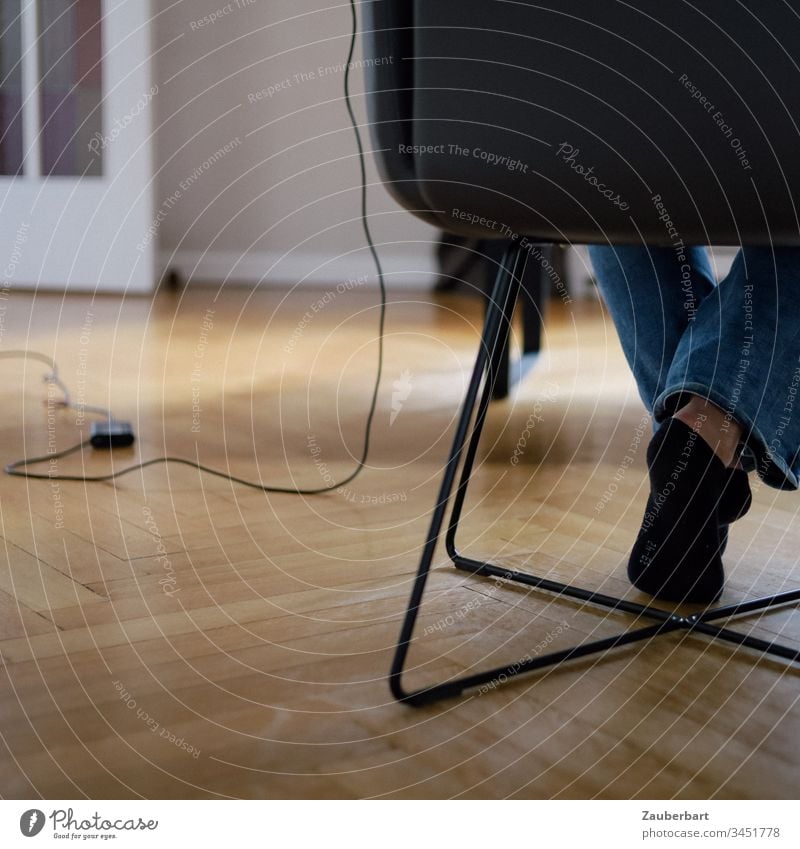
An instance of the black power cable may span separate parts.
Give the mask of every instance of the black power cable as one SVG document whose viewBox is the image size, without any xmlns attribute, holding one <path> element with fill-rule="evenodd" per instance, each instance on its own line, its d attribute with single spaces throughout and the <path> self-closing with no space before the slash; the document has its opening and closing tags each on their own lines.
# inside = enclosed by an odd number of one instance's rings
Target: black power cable
<svg viewBox="0 0 800 849">
<path fill-rule="evenodd" d="M 265 492 L 304 495 L 315 495 L 333 491 L 353 481 L 365 467 L 369 453 L 371 431 L 377 404 L 383 370 L 385 317 L 387 296 L 383 269 L 370 230 L 367 215 L 367 176 L 364 150 L 360 130 L 352 105 L 350 91 L 350 75 L 358 31 L 355 1 L 350 0 L 352 29 L 344 76 L 344 99 L 356 141 L 361 179 L 361 221 L 367 244 L 376 268 L 380 292 L 380 303 L 377 372 L 366 422 L 362 453 L 352 473 L 337 483 L 315 488 L 303 488 L 271 486 L 237 477 L 186 458 L 167 456 L 153 458 L 104 475 L 88 476 L 29 472 L 26 467 L 48 461 L 60 459 L 80 451 L 91 443 L 89 439 L 62 451 L 42 456 L 23 459 L 7 464 L 4 471 L 9 475 L 33 479 L 85 482 L 107 482 L 156 464 L 169 463 L 185 465 L 210 475 Z M 67 387 L 60 381 L 56 363 L 45 355 L 30 351 L 6 352 L 5 356 L 24 356 L 42 361 L 51 366 L 51 373 L 46 379 L 58 385 L 64 394 L 64 400 L 58 403 L 63 407 L 74 408 Z M 87 411 L 106 414 L 112 423 L 114 419 L 110 412 L 100 408 L 82 407 Z"/>
</svg>

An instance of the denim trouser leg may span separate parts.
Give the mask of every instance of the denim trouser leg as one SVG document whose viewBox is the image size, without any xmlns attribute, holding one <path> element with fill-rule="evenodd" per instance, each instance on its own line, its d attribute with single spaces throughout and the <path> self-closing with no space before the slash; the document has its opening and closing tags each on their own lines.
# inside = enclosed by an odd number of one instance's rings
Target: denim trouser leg
<svg viewBox="0 0 800 849">
<path fill-rule="evenodd" d="M 800 277 L 800 248 L 747 248 L 739 252 L 728 276 L 715 288 L 704 249 L 693 248 L 686 253 L 691 277 L 669 248 L 623 247 L 592 247 L 590 252 L 600 288 L 612 315 L 642 397 L 658 422 L 664 421 L 681 406 L 686 392 L 708 398 L 744 427 L 747 446 L 742 462 L 748 470 L 755 470 L 771 487 L 797 489 L 800 472 Z M 688 293 L 701 297 L 695 312 L 683 304 Z"/>
<path fill-rule="evenodd" d="M 638 246 L 589 246 L 589 252 L 598 286 L 616 327 L 625 356 L 633 374 L 641 397 L 648 411 L 653 413 L 656 400 L 663 394 L 674 357 L 686 329 L 694 320 L 700 304 L 715 288 L 713 273 L 704 248 L 689 248 L 681 258 L 673 248 Z"/>
<path fill-rule="evenodd" d="M 743 426 L 747 448 L 742 462 L 748 470 L 755 470 L 766 483 L 776 488 L 797 489 L 800 473 L 798 450 L 800 443 L 800 273 L 800 248 L 747 247 L 738 253 L 729 274 L 701 304 L 695 321 L 681 339 L 667 378 L 667 384 L 654 405 L 654 416 L 660 420 L 667 418 L 681 405 L 680 396 L 686 391 L 708 398 Z"/>
</svg>

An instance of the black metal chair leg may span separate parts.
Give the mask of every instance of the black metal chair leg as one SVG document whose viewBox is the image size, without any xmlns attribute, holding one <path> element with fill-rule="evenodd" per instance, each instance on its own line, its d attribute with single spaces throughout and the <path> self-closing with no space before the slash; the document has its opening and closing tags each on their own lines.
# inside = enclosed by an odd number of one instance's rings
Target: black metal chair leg
<svg viewBox="0 0 800 849">
<path fill-rule="evenodd" d="M 491 382 L 491 400 L 502 400 L 509 396 L 511 385 L 511 345 L 512 325 L 510 320 L 503 320 L 501 327 L 501 335 L 500 340 L 493 353 L 490 368 L 493 378 Z"/>
<path fill-rule="evenodd" d="M 485 374 L 489 370 L 469 450 L 469 470 L 471 468 L 496 375 L 489 366 L 513 310 L 519 286 L 519 264 L 522 258 L 522 250 L 516 244 L 507 251 L 502 262 L 486 318 L 480 347 L 443 477 L 442 483 L 401 631 L 390 674 L 390 688 L 397 700 L 416 705 L 431 702 L 459 694 L 466 689 L 506 679 L 528 671 L 648 638 L 656 634 L 681 627 L 681 618 L 659 611 L 653 613 L 659 624 L 631 631 L 609 638 L 590 641 L 565 651 L 532 658 L 524 658 L 512 664 L 415 691 L 406 691 L 402 683 L 402 676 L 416 621 L 455 480 L 458 465 L 466 443 L 478 393 Z M 460 511 L 469 477 L 469 472 L 462 476 L 458 494 Z"/>
<path fill-rule="evenodd" d="M 477 395 L 491 355 L 496 351 L 501 330 L 501 320 L 513 280 L 511 271 L 518 261 L 520 248 L 514 244 L 506 252 L 501 263 L 493 293 L 486 314 L 481 342 L 444 473 L 433 515 L 398 642 L 390 674 L 390 687 L 394 696 L 401 701 L 416 702 L 419 694 L 406 692 L 402 685 L 402 675 L 414 628 L 450 497 L 460 459 L 468 434 Z"/>
<path fill-rule="evenodd" d="M 521 300 L 521 313 L 522 327 L 521 352 L 518 360 L 512 366 L 511 351 L 511 338 L 513 311 L 506 324 L 507 331 L 503 335 L 501 343 L 493 354 L 491 362 L 494 373 L 491 394 L 491 400 L 502 400 L 508 396 L 513 385 L 521 381 L 540 350 L 545 296 L 548 280 L 544 262 L 552 255 L 552 246 L 531 244 L 530 247 L 537 250 L 540 261 L 531 261 L 528 247 L 521 252 L 522 267 L 516 274 L 519 292 L 514 299 L 515 304 Z"/>
<path fill-rule="evenodd" d="M 491 689 L 518 675 L 649 639 L 660 634 L 683 630 L 722 640 L 794 662 L 800 661 L 800 652 L 775 641 L 770 642 L 714 624 L 714 620 L 730 618 L 800 601 L 800 589 L 716 608 L 686 617 L 658 607 L 645 605 L 462 556 L 458 551 L 456 537 L 482 430 L 498 379 L 502 377 L 501 352 L 506 344 L 519 291 L 524 251 L 515 242 L 507 251 L 502 260 L 487 311 L 479 350 L 460 416 L 401 630 L 390 673 L 390 690 L 399 701 L 414 705 L 430 703 L 480 687 Z M 608 638 L 589 640 L 570 648 L 538 656 L 527 655 L 513 663 L 482 672 L 451 679 L 422 689 L 406 690 L 401 680 L 438 542 L 441 535 L 462 455 L 463 465 L 446 531 L 446 551 L 457 568 L 479 575 L 498 578 L 601 607 L 631 614 L 638 619 L 655 620 L 654 624 L 638 627 Z M 471 435 L 470 426 L 477 402 L 478 407 Z"/>
<path fill-rule="evenodd" d="M 536 268 L 531 268 L 529 272 L 522 277 L 522 356 L 538 353 L 541 348 L 542 327 L 544 314 L 549 291 L 551 287 L 549 276 L 545 268 L 545 262 L 553 268 L 553 257 L 562 252 L 553 245 L 538 246 L 541 260 Z"/>
<path fill-rule="evenodd" d="M 762 653 L 774 655 L 793 662 L 800 662 L 800 650 L 780 644 L 776 641 L 768 641 L 724 627 L 708 624 L 717 619 L 745 615 L 749 613 L 765 611 L 771 608 L 800 601 L 800 588 L 729 605 L 713 608 L 686 618 L 691 630 L 719 639 L 756 650 Z"/>
<path fill-rule="evenodd" d="M 494 292 L 493 296 L 501 313 L 497 350 L 489 352 L 488 373 L 481 396 L 469 444 L 466 452 L 459 484 L 455 494 L 454 504 L 446 536 L 447 552 L 453 559 L 455 554 L 454 540 L 475 458 L 491 400 L 495 400 L 497 383 L 507 378 L 508 353 L 506 349 L 511 329 L 515 306 L 518 299 L 521 282 L 520 275 L 520 265 L 524 259 L 521 251 L 517 250 L 511 258 L 511 263 L 506 272 L 508 276 L 508 288 L 503 292 Z M 498 351 L 502 351 L 502 356 L 497 356 Z"/>
</svg>

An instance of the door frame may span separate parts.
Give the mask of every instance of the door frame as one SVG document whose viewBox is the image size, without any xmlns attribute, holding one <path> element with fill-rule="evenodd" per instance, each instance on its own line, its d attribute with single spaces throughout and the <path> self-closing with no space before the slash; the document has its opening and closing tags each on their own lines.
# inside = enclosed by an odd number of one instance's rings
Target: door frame
<svg viewBox="0 0 800 849">
<path fill-rule="evenodd" d="M 71 177 L 41 175 L 41 147 L 37 0 L 22 0 L 23 174 L 16 176 L 0 176 L 0 257 L 15 257 L 4 282 L 11 288 L 23 288 L 102 292 L 151 292 L 156 281 L 156 238 L 152 237 L 154 200 L 152 148 L 153 128 L 153 102 L 159 91 L 152 83 L 151 58 L 151 0 L 101 0 L 102 24 L 102 136 L 92 141 L 103 154 L 103 176 Z"/>
</svg>

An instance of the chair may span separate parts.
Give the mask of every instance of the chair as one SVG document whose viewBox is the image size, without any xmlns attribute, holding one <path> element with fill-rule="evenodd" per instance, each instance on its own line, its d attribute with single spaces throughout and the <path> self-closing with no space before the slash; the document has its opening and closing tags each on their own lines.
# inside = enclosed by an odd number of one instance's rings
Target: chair
<svg viewBox="0 0 800 849">
<path fill-rule="evenodd" d="M 800 651 L 729 628 L 729 619 L 800 600 L 800 589 L 686 615 L 655 605 L 640 604 L 461 555 L 455 541 L 478 444 L 509 333 L 523 265 L 547 243 L 584 243 L 682 245 L 800 244 L 800 226 L 795 200 L 800 194 L 799 118 L 800 112 L 800 0 L 732 3 L 727 0 L 596 2 L 592 0 L 437 0 L 373 0 L 364 6 L 367 106 L 380 175 L 390 193 L 408 210 L 439 228 L 456 234 L 513 240 L 500 264 L 476 360 L 441 483 L 390 674 L 392 695 L 410 705 L 424 704 L 536 670 L 684 629 L 796 662 Z M 447 555 L 458 569 L 520 584 L 636 617 L 648 624 L 611 636 L 412 691 L 403 686 L 404 667 L 437 545 L 444 533 Z"/>
<path fill-rule="evenodd" d="M 480 240 L 445 234 L 439 240 L 437 255 L 441 275 L 434 291 L 450 291 L 462 281 L 483 296 L 485 311 L 489 308 L 494 279 L 493 273 L 507 246 L 507 240 Z M 542 267 L 536 268 L 530 263 L 520 282 L 520 299 L 522 307 L 522 326 L 521 355 L 515 368 L 511 368 L 511 353 L 509 344 L 499 361 L 498 373 L 493 386 L 492 400 L 505 399 L 509 394 L 513 383 L 522 379 L 534 363 L 541 347 L 541 333 L 547 294 L 553 284 Z M 548 251 L 548 259 L 553 265 L 553 272 L 566 290 L 560 251 Z"/>
</svg>

